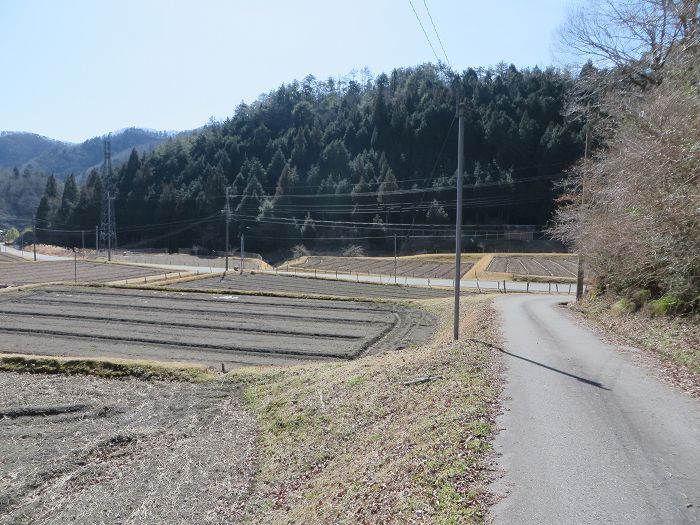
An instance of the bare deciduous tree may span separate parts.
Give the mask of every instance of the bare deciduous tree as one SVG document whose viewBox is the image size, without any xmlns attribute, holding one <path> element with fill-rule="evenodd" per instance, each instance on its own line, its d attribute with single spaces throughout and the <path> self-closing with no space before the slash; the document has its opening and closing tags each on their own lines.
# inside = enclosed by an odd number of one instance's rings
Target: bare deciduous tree
<svg viewBox="0 0 700 525">
<path fill-rule="evenodd" d="M 561 26 L 558 36 L 562 51 L 582 57 L 586 60 L 590 59 L 600 68 L 611 68 L 639 85 L 659 82 L 658 74 L 664 66 L 669 56 L 680 48 L 681 53 L 691 46 L 698 47 L 698 14 L 700 7 L 700 0 L 590 0 L 571 9 L 566 23 Z"/>
<path fill-rule="evenodd" d="M 591 99 L 591 79 L 603 82 L 603 88 L 595 92 L 596 113 L 604 116 L 594 123 L 600 145 L 588 161 L 579 163 L 573 171 L 552 231 L 555 237 L 570 243 L 586 256 L 587 267 L 607 287 L 619 291 L 642 288 L 657 296 L 669 293 L 694 308 L 700 307 L 700 55 L 698 48 L 698 1 L 645 0 L 618 2 L 599 0 L 594 4 L 604 6 L 605 10 L 576 13 L 563 30 L 573 41 L 577 51 L 591 50 L 613 67 L 606 78 L 598 69 L 581 82 L 589 82 L 577 94 L 584 93 Z M 579 108 L 588 104 L 585 98 L 578 98 Z M 630 90 L 627 80 L 638 88 Z"/>
</svg>

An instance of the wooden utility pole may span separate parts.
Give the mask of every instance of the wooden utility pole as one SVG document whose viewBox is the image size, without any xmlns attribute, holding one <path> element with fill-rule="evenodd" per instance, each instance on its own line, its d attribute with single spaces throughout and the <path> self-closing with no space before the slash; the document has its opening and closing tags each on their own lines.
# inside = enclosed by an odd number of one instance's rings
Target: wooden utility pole
<svg viewBox="0 0 700 525">
<path fill-rule="evenodd" d="M 458 135 L 457 188 L 456 217 L 455 250 L 455 268 L 454 297 L 454 339 L 456 342 L 459 338 L 460 293 L 462 234 L 462 193 L 464 162 L 464 124 L 466 109 L 465 103 L 460 103 L 458 107 L 458 116 L 459 120 Z"/>
</svg>

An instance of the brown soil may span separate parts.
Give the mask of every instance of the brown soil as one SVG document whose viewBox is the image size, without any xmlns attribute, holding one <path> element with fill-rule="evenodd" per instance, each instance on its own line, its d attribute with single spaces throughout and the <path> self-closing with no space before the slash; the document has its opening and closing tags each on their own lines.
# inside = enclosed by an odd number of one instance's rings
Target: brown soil
<svg viewBox="0 0 700 525">
<path fill-rule="evenodd" d="M 552 277 L 564 277 L 575 278 L 577 269 L 577 256 L 547 256 L 539 255 L 535 256 L 527 255 L 510 256 L 504 255 L 498 255 L 493 257 L 486 270 L 487 272 L 498 273 L 506 273 L 520 275 Z"/>
<path fill-rule="evenodd" d="M 283 264 L 279 268 L 284 270 L 288 268 L 297 268 L 301 270 L 314 270 L 327 272 L 371 274 L 376 275 L 394 275 L 394 258 L 330 257 L 308 256 L 290 264 Z M 426 278 L 454 278 L 454 262 L 431 261 L 419 258 L 400 258 L 396 264 L 396 274 L 400 276 Z M 465 260 L 462 265 L 462 275 L 466 274 L 474 263 Z"/>
<path fill-rule="evenodd" d="M 196 280 L 176 285 L 183 288 L 283 292 L 341 297 L 391 299 L 427 299 L 443 297 L 449 297 L 453 292 L 449 290 L 444 290 L 393 285 L 362 283 L 309 278 L 286 275 L 251 273 L 238 274 L 229 272 L 225 277 L 219 276 Z"/>
<path fill-rule="evenodd" d="M 238 391 L 232 383 L 213 382 L 198 384 L 101 379 L 86 377 L 49 376 L 0 373 L 0 388 L 4 393 L 0 400 L 0 524 L 21 524 L 106 523 L 110 524 L 239 523 L 242 506 L 249 488 L 253 470 L 255 422 L 241 407 Z"/>
<path fill-rule="evenodd" d="M 113 260 L 119 262 L 124 262 L 140 264 L 177 265 L 181 266 L 225 268 L 225 257 L 209 257 L 184 254 L 143 254 L 126 252 L 126 255 L 119 253 L 113 254 Z M 244 268 L 248 270 L 268 270 L 272 268 L 269 264 L 262 260 L 255 258 L 245 258 L 244 263 Z M 240 264 L 240 257 L 231 256 L 229 259 L 229 269 L 238 268 Z"/>
<path fill-rule="evenodd" d="M 305 299 L 207 294 L 102 288 L 55 287 L 24 292 L 7 293 L 0 296 L 0 330 L 6 352 L 91 358 L 106 357 L 204 364 L 218 369 L 223 365 L 226 369 L 253 364 L 295 364 L 312 360 L 342 360 L 426 341 L 434 331 L 434 319 L 423 311 L 393 304 Z"/>
<path fill-rule="evenodd" d="M 0 266 L 0 284 L 7 286 L 20 286 L 34 284 L 56 282 L 70 282 L 76 280 L 80 283 L 98 282 L 100 283 L 129 280 L 140 280 L 144 278 L 161 278 L 165 275 L 163 270 L 151 268 L 126 265 L 83 261 L 78 260 L 76 265 L 73 261 L 48 261 L 7 263 Z"/>
</svg>

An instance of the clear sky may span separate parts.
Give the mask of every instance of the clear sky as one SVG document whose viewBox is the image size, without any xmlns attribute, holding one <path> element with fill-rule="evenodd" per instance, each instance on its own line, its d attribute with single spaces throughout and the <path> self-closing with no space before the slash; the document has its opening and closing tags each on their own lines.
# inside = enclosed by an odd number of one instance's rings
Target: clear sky
<svg viewBox="0 0 700 525">
<path fill-rule="evenodd" d="M 436 60 L 407 0 L 263 0 L 0 0 L 0 130 L 30 131 L 61 140 L 78 141 L 124 127 L 135 126 L 164 130 L 191 129 L 205 124 L 211 116 L 219 120 L 231 115 L 240 101 L 249 102 L 283 83 L 312 74 L 324 80 L 367 66 L 373 74 Z M 564 20 L 567 0 L 425 0 L 454 69 L 494 65 L 502 61 L 521 67 L 546 66 L 554 62 L 550 49 L 555 28 Z M 438 55 L 442 54 L 422 0 L 412 0 Z"/>
</svg>

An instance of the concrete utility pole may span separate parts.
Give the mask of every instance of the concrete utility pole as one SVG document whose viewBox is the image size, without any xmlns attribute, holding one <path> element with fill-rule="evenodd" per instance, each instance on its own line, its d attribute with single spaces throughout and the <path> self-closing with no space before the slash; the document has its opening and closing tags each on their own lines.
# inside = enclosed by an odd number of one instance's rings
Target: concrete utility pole
<svg viewBox="0 0 700 525">
<path fill-rule="evenodd" d="M 241 233 L 241 237 L 240 256 L 240 274 L 244 273 L 243 272 L 244 266 L 244 235 L 245 234 Z"/>
<path fill-rule="evenodd" d="M 36 251 L 36 214 L 34 214 L 33 217 L 32 227 L 33 241 L 33 258 L 35 262 L 37 260 Z"/>
<path fill-rule="evenodd" d="M 229 187 L 226 187 L 226 204 L 224 210 L 221 211 L 225 216 L 225 271 L 228 272 L 229 268 L 229 226 L 231 215 L 229 191 Z"/>
<path fill-rule="evenodd" d="M 579 250 L 577 268 L 576 299 L 576 301 L 580 301 L 583 297 L 584 287 L 584 256 L 581 252 L 583 247 L 579 245 Z M 587 113 L 585 136 L 584 163 L 584 169 L 587 163 L 589 148 L 589 135 L 588 112 Z M 584 171 L 582 185 L 581 206 L 583 207 L 585 200 L 585 169 Z"/>
<path fill-rule="evenodd" d="M 107 247 L 108 261 L 111 261 L 112 237 L 111 233 L 112 231 L 112 219 L 111 208 L 112 210 L 111 201 L 111 194 L 109 188 L 107 191 L 107 199 L 108 203 L 107 214 L 107 231 L 109 232 L 107 235 Z"/>
<path fill-rule="evenodd" d="M 397 236 L 398 235 L 394 234 L 394 279 L 396 285 L 397 283 Z"/>
<path fill-rule="evenodd" d="M 455 267 L 454 296 L 454 332 L 453 337 L 456 342 L 459 338 L 460 293 L 461 268 L 462 230 L 462 193 L 464 162 L 464 123 L 466 111 L 466 104 L 460 103 L 458 107 L 458 116 L 459 120 L 458 135 L 458 154 L 457 177 L 456 227 L 455 242 Z"/>
</svg>

